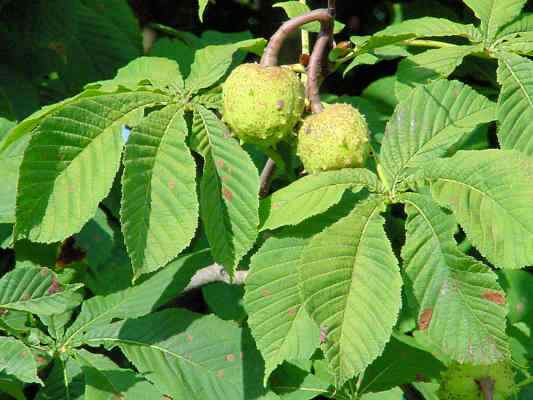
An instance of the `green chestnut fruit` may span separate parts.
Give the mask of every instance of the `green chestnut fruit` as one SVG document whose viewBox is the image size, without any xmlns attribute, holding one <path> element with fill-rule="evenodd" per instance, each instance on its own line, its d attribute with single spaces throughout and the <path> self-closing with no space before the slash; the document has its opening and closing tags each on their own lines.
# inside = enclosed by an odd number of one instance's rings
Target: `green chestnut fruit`
<svg viewBox="0 0 533 400">
<path fill-rule="evenodd" d="M 326 107 L 324 111 L 307 117 L 298 132 L 298 138 L 297 153 L 301 160 L 306 171 L 312 174 L 324 171 L 363 166 L 370 152 L 369 131 L 365 118 L 358 110 L 347 104 L 336 104 Z"/>
<path fill-rule="evenodd" d="M 505 400 L 511 398 L 515 392 L 514 374 L 509 362 L 500 362 L 495 364 L 483 365 L 462 364 L 456 363 L 452 364 L 442 375 L 441 384 L 439 390 L 439 398 L 443 400 L 486 400 L 480 385 L 487 385 L 491 387 L 494 400 Z"/>
<path fill-rule="evenodd" d="M 295 125 L 300 121 L 305 105 L 305 94 L 303 85 L 295 73 L 288 69 L 276 66 L 266 67 L 249 63 L 238 66 L 230 75 L 223 85 L 223 119 L 235 136 L 245 142 L 270 146 L 278 142 L 291 133 Z"/>
</svg>

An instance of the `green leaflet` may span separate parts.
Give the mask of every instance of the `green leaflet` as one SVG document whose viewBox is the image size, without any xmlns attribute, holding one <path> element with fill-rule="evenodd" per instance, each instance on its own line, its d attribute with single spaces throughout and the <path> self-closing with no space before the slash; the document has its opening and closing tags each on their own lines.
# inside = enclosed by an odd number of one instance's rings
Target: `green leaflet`
<svg viewBox="0 0 533 400">
<path fill-rule="evenodd" d="M 485 47 L 489 47 L 492 43 L 497 34 L 498 30 L 504 25 L 514 19 L 520 12 L 528 0 L 464 0 L 464 3 L 473 10 L 476 15 L 481 21 L 481 30 L 483 35 Z"/>
<path fill-rule="evenodd" d="M 138 118 L 145 107 L 166 102 L 169 97 L 149 92 L 140 91 L 85 98 L 69 103 L 45 117 L 33 135 L 27 148 L 20 167 L 17 200 L 15 236 L 19 238 L 25 237 L 33 241 L 48 243 L 61 240 L 80 231 L 84 224 L 95 214 L 98 204 L 109 191 L 119 166 L 124 141 L 121 135 L 122 127 L 134 118 Z"/>
<path fill-rule="evenodd" d="M 185 288 L 196 271 L 201 268 L 208 266 L 212 261 L 208 251 L 203 251 L 181 257 L 172 262 L 164 268 L 137 285 L 128 288 L 105 296 L 96 296 L 83 302 L 81 310 L 77 318 L 66 332 L 62 344 L 72 346 L 80 344 L 81 336 L 89 329 L 107 324 L 114 319 L 135 318 L 146 314 L 169 301 Z"/>
<path fill-rule="evenodd" d="M 91 353 L 83 349 L 77 349 L 74 356 L 81 366 L 83 372 L 85 384 L 85 398 L 93 400 L 149 400 L 162 398 L 162 394 L 156 390 L 154 386 L 144 379 L 140 375 L 129 369 L 120 368 L 108 357 L 98 354 Z"/>
<path fill-rule="evenodd" d="M 483 364 L 494 363 L 507 357 L 509 353 L 507 338 L 505 331 L 507 310 L 505 294 L 497 283 L 497 276 L 485 265 L 459 251 L 453 236 L 456 230 L 456 223 L 452 216 L 446 214 L 427 197 L 413 193 L 405 193 L 398 198 L 407 205 L 407 238 L 402 254 L 409 283 L 419 304 L 419 315 L 418 326 L 444 354 L 461 363 Z"/>
<path fill-rule="evenodd" d="M 266 39 L 250 39 L 234 43 L 218 45 L 210 45 L 196 51 L 194 56 L 194 60 L 191 66 L 191 70 L 185 81 L 185 88 L 192 92 L 195 92 L 213 85 L 225 74 L 232 63 L 233 55 L 239 50 L 243 50 L 257 54 L 261 53 L 266 44 Z"/>
<path fill-rule="evenodd" d="M 75 292 L 83 285 L 79 284 L 73 284 L 64 286 L 59 283 L 56 274 L 47 268 L 28 265 L 18 265 L 15 269 L 5 274 L 0 280 L 0 309 L 15 310 L 24 311 L 40 315 L 48 316 L 62 313 L 77 306 L 82 301 L 82 295 Z"/>
<path fill-rule="evenodd" d="M 313 216 L 324 212 L 339 201 L 346 190 L 350 188 L 354 191 L 358 191 L 367 186 L 371 192 L 380 192 L 381 184 L 378 179 L 370 170 L 362 169 L 345 169 L 337 171 L 329 171 L 314 175 L 305 176 L 288 186 L 279 190 L 267 198 L 261 201 L 260 207 L 261 225 L 261 230 L 274 229 L 287 225 L 295 225 Z"/>
<path fill-rule="evenodd" d="M 421 84 L 425 84 L 438 79 L 445 78 L 452 74 L 457 67 L 462 64 L 464 57 L 476 52 L 482 51 L 482 47 L 478 45 L 473 46 L 454 46 L 428 50 L 418 54 L 403 59 L 398 66 L 397 79 L 395 89 L 397 98 L 405 98 L 414 87 Z"/>
<path fill-rule="evenodd" d="M 363 370 L 377 357 L 381 354 L 390 337 L 401 306 L 401 289 L 402 281 L 398 268 L 398 264 L 383 228 L 384 220 L 380 214 L 385 209 L 382 197 L 371 197 L 355 207 L 352 212 L 313 238 L 303 251 L 300 264 L 300 284 L 302 299 L 308 312 L 321 328 L 324 343 L 323 348 L 331 370 L 335 375 L 337 388 Z"/>
<path fill-rule="evenodd" d="M 40 389 L 35 399 L 38 400 L 80 400 L 84 399 L 84 384 L 82 370 L 76 361 L 71 358 L 64 360 L 58 357 L 54 359 L 52 370 L 46 378 L 44 387 Z"/>
<path fill-rule="evenodd" d="M 444 155 L 448 149 L 466 134 L 474 130 L 477 125 L 495 120 L 495 105 L 485 97 L 480 95 L 469 87 L 457 81 L 441 80 L 426 86 L 418 87 L 412 91 L 408 98 L 400 102 L 387 125 L 380 156 L 382 166 L 389 184 L 393 189 L 415 169 L 427 161 Z"/>
<path fill-rule="evenodd" d="M 121 86 L 133 90 L 138 89 L 144 85 L 148 84 L 156 89 L 182 92 L 184 84 L 178 63 L 176 61 L 160 57 L 143 57 L 137 58 L 124 67 L 120 68 L 113 79 L 104 81 L 96 82 L 86 85 L 86 89 L 95 89 L 107 91 L 116 91 Z"/>
<path fill-rule="evenodd" d="M 126 356 L 145 377 L 152 382 L 161 393 L 165 393 L 176 399 L 207 400 L 240 400 L 259 399 L 265 392 L 260 382 L 263 374 L 262 361 L 249 334 L 231 322 L 221 320 L 214 316 L 202 316 L 186 310 L 168 309 L 137 319 L 130 319 L 98 328 L 88 332 L 83 341 L 93 347 L 103 344 L 120 347 Z"/>
<path fill-rule="evenodd" d="M 204 136 L 202 154 L 205 158 L 204 173 L 201 180 L 200 189 L 200 214 L 211 249 L 215 261 L 223 265 L 227 270 L 231 274 L 241 259 L 252 247 L 257 237 L 259 220 L 258 212 L 259 204 L 258 194 L 259 190 L 259 174 L 250 157 L 230 134 L 228 128 L 217 118 L 215 114 L 202 106 L 195 105 L 195 118 L 199 124 L 192 134 Z"/>
<path fill-rule="evenodd" d="M 478 30 L 471 24 L 466 25 L 451 21 L 445 18 L 425 17 L 414 19 L 408 19 L 397 24 L 391 25 L 373 35 L 377 37 L 388 37 L 390 38 L 407 36 L 406 38 L 411 39 L 425 37 L 458 36 L 462 36 L 467 38 L 474 42 L 481 41 L 481 36 Z"/>
<path fill-rule="evenodd" d="M 512 268 L 516 269 L 533 264 L 533 205 L 531 201 L 533 190 L 531 183 L 532 162 L 519 152 L 508 150 L 484 150 L 482 151 L 461 151 L 451 158 L 430 161 L 424 167 L 424 173 L 431 183 L 431 194 L 438 203 L 452 210 L 472 243 L 489 261 L 499 268 Z"/>
<path fill-rule="evenodd" d="M 523 57 L 509 53 L 499 53 L 498 80 L 502 87 L 498 101 L 498 110 L 497 112 L 499 124 L 498 133 L 498 138 L 502 148 L 507 149 L 514 149 L 525 153 L 529 155 L 533 155 L 533 125 L 531 122 L 533 119 L 533 61 Z"/>
<path fill-rule="evenodd" d="M 30 383 L 34 382 L 43 384 L 37 375 L 37 366 L 33 355 L 28 347 L 21 342 L 11 337 L 6 337 L 0 336 L 0 371 L 13 376 L 22 381 Z"/>
<path fill-rule="evenodd" d="M 298 287 L 298 274 L 301 254 L 313 236 L 350 212 L 358 196 L 352 195 L 344 197 L 341 203 L 297 226 L 284 229 L 268 239 L 251 259 L 250 272 L 246 280 L 245 307 L 249 316 L 248 322 L 258 347 L 265 361 L 265 384 L 273 371 L 285 360 L 308 360 L 319 343 L 320 330 L 309 317 L 303 306 Z"/>
<path fill-rule="evenodd" d="M 125 150 L 124 163 L 125 167 L 122 179 L 121 223 L 128 252 L 131 258 L 134 271 L 134 280 L 142 274 L 153 271 L 163 266 L 176 256 L 189 244 L 197 228 L 198 214 L 198 204 L 196 196 L 196 165 L 185 142 L 187 131 L 182 105 L 170 105 L 158 111 L 154 111 L 133 129 Z"/>
</svg>

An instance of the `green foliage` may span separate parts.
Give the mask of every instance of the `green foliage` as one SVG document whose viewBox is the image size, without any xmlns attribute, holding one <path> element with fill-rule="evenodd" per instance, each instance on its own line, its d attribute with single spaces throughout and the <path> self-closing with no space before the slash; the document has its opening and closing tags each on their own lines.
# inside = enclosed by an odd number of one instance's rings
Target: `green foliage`
<svg viewBox="0 0 533 400">
<path fill-rule="evenodd" d="M 533 368 L 531 291 L 533 256 L 533 140 L 533 16 L 523 10 L 526 0 L 466 0 L 452 9 L 437 2 L 375 2 L 362 22 L 338 13 L 348 27 L 361 24 L 362 35 L 340 43 L 329 55 L 329 72 L 341 72 L 346 80 L 328 79 L 324 113 L 306 116 L 301 81 L 310 81 L 302 64 L 286 67 L 299 97 L 271 84 L 249 97 L 250 86 L 265 83 L 259 74 L 248 82 L 231 79 L 261 56 L 267 41 L 245 32 L 204 31 L 198 36 L 153 23 L 143 27 L 161 36 L 143 56 L 139 23 L 125 0 L 0 1 L 0 33 L 10 45 L 0 51 L 4 61 L 0 73 L 0 399 L 78 399 L 309 400 L 319 397 L 340 400 L 399 400 L 417 393 L 425 399 L 484 399 L 476 379 L 495 377 L 495 399 L 516 392 L 517 400 L 530 397 Z M 243 132 L 238 132 L 226 103 L 228 81 L 235 99 L 242 104 Z M 276 3 L 290 18 L 310 10 L 304 1 Z M 199 0 L 193 14 L 201 20 L 210 6 L 209 23 L 217 16 L 217 3 Z M 263 16 L 260 2 L 239 2 L 239 12 L 257 7 L 248 24 Z M 291 114 L 272 115 L 272 100 L 281 98 Z M 304 51 L 308 34 L 321 29 L 317 21 L 303 27 Z M 254 135 L 275 137 L 271 142 L 238 143 Z M 295 61 L 298 55 L 286 53 L 279 59 Z M 335 33 L 343 33 L 344 25 L 336 20 Z M 359 64 L 372 72 L 356 75 Z M 275 127 L 268 132 L 269 117 L 275 117 Z M 323 120 L 310 131 L 308 121 Z M 387 59 L 387 67 L 372 66 Z"/>
</svg>

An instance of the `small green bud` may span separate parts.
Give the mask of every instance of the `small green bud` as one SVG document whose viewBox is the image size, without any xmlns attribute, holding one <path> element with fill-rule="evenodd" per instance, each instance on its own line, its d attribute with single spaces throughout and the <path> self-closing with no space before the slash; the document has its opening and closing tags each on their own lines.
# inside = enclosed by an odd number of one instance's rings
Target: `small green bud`
<svg viewBox="0 0 533 400">
<path fill-rule="evenodd" d="M 268 146 L 276 143 L 288 135 L 300 119 L 305 105 L 305 98 L 304 87 L 295 73 L 288 69 L 280 67 L 264 67 L 257 64 L 242 64 L 233 71 L 223 85 L 223 118 L 230 128 L 235 136 L 249 143 L 262 144 Z"/>
<path fill-rule="evenodd" d="M 335 104 L 326 107 L 324 111 L 307 117 L 299 130 L 297 152 L 307 172 L 312 173 L 317 173 L 321 171 L 333 170 L 352 167 L 363 167 L 370 151 L 368 126 L 364 117 L 358 110 L 347 104 Z"/>
<path fill-rule="evenodd" d="M 480 384 L 488 385 L 492 388 L 493 400 L 505 400 L 511 398 L 515 391 L 514 373 L 509 363 L 505 362 L 495 363 L 496 364 L 482 365 L 462 364 L 456 363 L 452 364 L 442 375 L 441 384 L 439 390 L 439 398 L 443 400 L 485 400 L 485 397 L 481 389 Z"/>
</svg>

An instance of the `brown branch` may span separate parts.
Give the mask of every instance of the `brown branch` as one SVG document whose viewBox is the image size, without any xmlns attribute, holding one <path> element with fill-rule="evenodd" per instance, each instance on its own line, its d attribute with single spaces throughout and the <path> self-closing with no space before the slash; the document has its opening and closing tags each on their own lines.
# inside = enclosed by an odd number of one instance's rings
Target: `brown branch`
<svg viewBox="0 0 533 400">
<path fill-rule="evenodd" d="M 330 39 L 331 35 L 323 27 L 315 44 L 309 61 L 307 91 L 307 96 L 310 102 L 312 113 L 318 113 L 324 110 L 320 100 L 320 84 L 319 82 L 322 69 L 322 64 L 325 55 L 330 44 Z"/>
<path fill-rule="evenodd" d="M 480 390 L 482 393 L 485 400 L 492 400 L 494 399 L 493 394 L 494 392 L 495 382 L 492 378 L 488 377 L 484 378 L 483 378 L 476 380 L 477 385 L 479 386 Z"/>
<path fill-rule="evenodd" d="M 201 269 L 196 272 L 189 283 L 182 292 L 185 292 L 199 288 L 210 283 L 220 282 L 237 285 L 243 285 L 245 281 L 248 271 L 239 270 L 235 272 L 233 280 L 225 270 L 224 267 L 218 264 L 213 264 L 209 266 Z"/>
<path fill-rule="evenodd" d="M 279 29 L 274 34 L 271 38 L 263 54 L 261 61 L 261 66 L 274 66 L 278 64 L 278 54 L 287 36 L 295 31 L 302 26 L 310 22 L 319 21 L 322 23 L 331 21 L 331 15 L 327 9 L 318 9 L 308 13 L 295 17 L 283 23 Z"/>
</svg>

